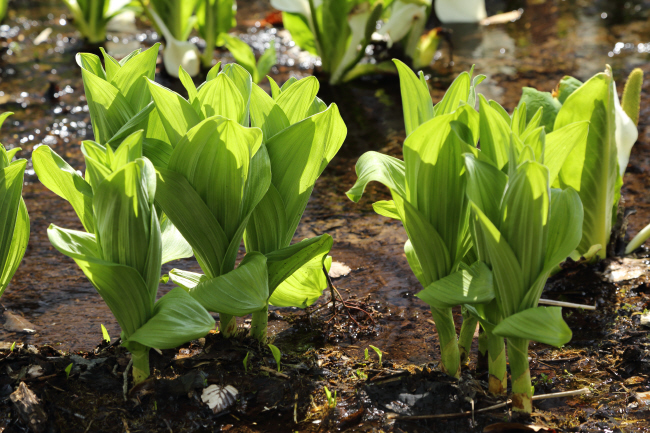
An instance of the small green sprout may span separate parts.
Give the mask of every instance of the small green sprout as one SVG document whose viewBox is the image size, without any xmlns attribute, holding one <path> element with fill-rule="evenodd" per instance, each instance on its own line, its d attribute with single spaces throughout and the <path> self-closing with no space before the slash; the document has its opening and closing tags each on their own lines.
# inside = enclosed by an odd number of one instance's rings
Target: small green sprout
<svg viewBox="0 0 650 433">
<path fill-rule="evenodd" d="M 324 388 L 329 408 L 335 408 L 336 406 L 337 396 L 337 392 L 335 389 L 333 395 L 330 391 L 325 385 Z"/>
<path fill-rule="evenodd" d="M 10 351 L 13 352 L 16 346 L 16 342 L 13 342 L 13 343 L 10 348 Z"/>
<path fill-rule="evenodd" d="M 103 338 L 104 340 L 105 341 L 110 344 L 111 340 L 111 338 L 107 330 L 103 324 L 100 324 Z"/>
<path fill-rule="evenodd" d="M 364 351 L 364 357 L 365 361 L 369 361 L 369 357 L 370 358 L 368 349 L 366 348 Z"/>
<path fill-rule="evenodd" d="M 368 377 L 366 373 L 359 369 L 356 372 L 357 376 L 362 380 L 367 380 Z"/>
<path fill-rule="evenodd" d="M 382 351 L 378 348 L 374 346 L 370 345 L 368 346 L 373 349 L 376 353 L 378 356 L 380 366 L 382 363 Z M 367 353 L 367 348 L 366 350 L 366 355 Z M 368 358 L 369 357 L 365 358 L 368 359 Z"/>
<path fill-rule="evenodd" d="M 73 365 L 73 363 L 71 363 L 65 368 L 66 378 L 66 379 L 70 379 L 69 378 Z"/>
<path fill-rule="evenodd" d="M 270 349 L 277 364 L 278 373 L 279 372 L 281 371 L 281 353 L 279 349 L 275 346 L 271 344 L 268 344 L 269 349 Z"/>
<path fill-rule="evenodd" d="M 248 360 L 250 353 L 251 352 L 247 352 L 247 353 L 243 361 L 244 369 L 245 367 L 245 372 L 248 373 Z"/>
</svg>

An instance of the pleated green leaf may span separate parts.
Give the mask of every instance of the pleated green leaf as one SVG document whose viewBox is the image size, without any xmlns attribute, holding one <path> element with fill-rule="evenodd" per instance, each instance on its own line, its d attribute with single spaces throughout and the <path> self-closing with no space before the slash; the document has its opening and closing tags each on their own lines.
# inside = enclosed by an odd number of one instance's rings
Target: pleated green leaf
<svg viewBox="0 0 650 433">
<path fill-rule="evenodd" d="M 151 102 L 151 95 L 147 86 L 143 86 L 141 78 L 146 77 L 150 80 L 154 80 L 156 65 L 160 43 L 156 43 L 150 48 L 130 57 L 128 61 L 123 64 L 112 77 L 108 78 L 109 82 L 118 89 L 120 93 L 124 96 L 134 112 L 138 112 Z"/>
<path fill-rule="evenodd" d="M 266 144 L 271 162 L 272 183 L 277 189 L 286 207 L 287 225 L 288 230 L 285 234 L 285 246 L 289 243 L 294 234 L 315 183 L 324 169 L 341 147 L 347 134 L 347 129 L 341 117 L 337 106 L 333 103 L 327 110 L 292 125 L 269 139 Z M 295 89 L 305 89 L 299 81 L 282 94 L 278 103 L 287 94 Z"/>
<path fill-rule="evenodd" d="M 82 67 L 82 77 L 84 85 L 85 94 L 89 109 L 95 140 L 101 143 L 105 143 L 119 131 L 121 127 L 129 121 L 138 111 L 132 108 L 125 96 L 115 86 Z"/>
<path fill-rule="evenodd" d="M 244 126 L 249 126 L 250 123 L 249 114 L 251 107 L 251 97 L 253 81 L 252 76 L 253 74 L 248 71 L 237 63 L 225 64 L 221 73 L 227 75 L 232 81 L 238 90 L 245 104 L 245 108 L 239 120 L 239 123 Z"/>
<path fill-rule="evenodd" d="M 327 281 L 323 269 L 323 257 L 316 256 L 283 281 L 274 291 L 269 300 L 269 304 L 280 307 L 292 307 L 305 308 L 311 305 L 319 299 L 327 285 Z M 329 269 L 330 258 L 325 258 L 325 268 Z"/>
<path fill-rule="evenodd" d="M 0 297 L 9 284 L 24 256 L 28 243 L 30 235 L 30 222 L 28 212 L 24 201 L 21 196 L 17 217 L 16 216 L 14 229 L 8 253 L 4 262 L 0 261 Z"/>
<path fill-rule="evenodd" d="M 150 318 L 153 307 L 153 300 L 141 275 L 134 269 L 128 266 L 107 262 L 98 258 L 99 249 L 93 246 L 94 236 L 83 232 L 61 229 L 52 224 L 48 230 L 48 236 L 53 246 L 63 254 L 73 258 L 104 300 L 117 320 L 124 333 L 127 337 L 131 335 Z"/>
<path fill-rule="evenodd" d="M 612 226 L 612 214 L 617 195 L 617 149 L 615 141 L 615 114 L 614 93 L 611 69 L 608 68 L 604 73 L 597 74 L 567 97 L 555 121 L 555 129 L 559 129 L 572 123 L 586 120 L 590 122 L 587 142 L 578 143 L 566 160 L 559 174 L 559 183 L 562 188 L 571 187 L 578 192 L 584 207 L 583 237 L 578 248 L 579 253 L 584 253 L 594 244 L 608 245 Z M 601 258 L 605 257 L 605 247 L 597 255 Z"/>
<path fill-rule="evenodd" d="M 501 203 L 500 232 L 512 249 L 520 265 L 524 280 L 524 287 L 529 288 L 544 268 L 544 254 L 546 247 L 550 202 L 549 173 L 547 167 L 535 162 L 525 162 L 518 167 L 516 173 L 510 178 Z"/>
<path fill-rule="evenodd" d="M 205 336 L 215 327 L 215 322 L 211 315 L 194 299 L 181 288 L 174 288 L 154 304 L 153 316 L 123 343 L 127 348 L 131 342 L 136 342 L 146 346 L 161 349 L 172 349 L 190 341 Z"/>
<path fill-rule="evenodd" d="M 401 218 L 393 200 L 387 201 L 380 201 L 373 203 L 373 210 L 378 214 L 387 217 L 399 220 Z"/>
<path fill-rule="evenodd" d="M 198 98 L 200 105 L 202 115 L 204 119 L 215 116 L 221 116 L 232 120 L 241 124 L 246 117 L 246 110 L 247 104 L 237 86 L 226 74 L 220 73 L 216 78 L 205 83 L 198 91 Z"/>
<path fill-rule="evenodd" d="M 24 173 L 27 161 L 21 159 L 0 170 L 0 295 L 2 294 L 22 257 L 16 258 L 24 241 L 24 219 L 26 211 L 21 197 Z M 29 225 L 27 225 L 27 237 L 29 233 Z"/>
<path fill-rule="evenodd" d="M 357 180 L 352 188 L 346 194 L 353 202 L 358 202 L 362 196 L 368 183 L 376 181 L 381 183 L 401 196 L 406 196 L 405 175 L 405 166 L 404 162 L 388 155 L 381 154 L 377 152 L 371 151 L 363 154 L 358 160 L 355 168 L 357 175 Z"/>
<path fill-rule="evenodd" d="M 527 288 L 524 284 L 524 277 L 521 266 L 513 250 L 504 237 L 490 220 L 475 203 L 470 202 L 471 210 L 476 222 L 477 236 L 484 240 L 486 250 L 491 262 L 494 281 L 495 295 L 499 309 L 506 316 L 516 313 Z M 539 244 L 530 248 L 539 248 Z"/>
<path fill-rule="evenodd" d="M 302 79 L 296 82 L 285 89 L 283 85 L 282 94 L 277 98 L 276 102 L 287 116 L 290 124 L 294 124 L 306 118 L 308 112 L 319 90 L 319 83 L 316 77 L 311 76 Z"/>
<path fill-rule="evenodd" d="M 416 277 L 421 284 L 426 287 L 426 278 L 418 257 L 413 246 L 411 240 L 406 240 L 404 247 L 404 252 L 410 267 Z"/>
<path fill-rule="evenodd" d="M 442 100 L 434 107 L 435 116 L 449 114 L 457 110 L 462 103 L 467 103 L 470 94 L 471 82 L 471 75 L 467 72 L 462 72 L 452 83 L 446 92 Z"/>
<path fill-rule="evenodd" d="M 471 304 L 484 304 L 489 302 L 495 298 L 492 279 L 492 274 L 489 268 L 483 262 L 476 262 L 466 269 L 462 269 L 446 277 L 434 282 L 415 295 L 431 306 L 438 308 L 448 308 L 456 305 Z"/>
<path fill-rule="evenodd" d="M 543 110 L 540 123 L 544 126 L 547 133 L 553 132 L 556 117 L 562 105 L 550 92 L 541 92 L 533 88 L 527 87 L 522 87 L 522 96 L 520 100 L 519 105 L 525 104 L 525 113 L 527 122 L 530 121 L 541 107 Z"/>
<path fill-rule="evenodd" d="M 183 175 L 208 207 L 223 229 L 228 239 L 232 239 L 241 222 L 245 198 L 244 193 L 252 158 L 261 145 L 262 137 L 261 130 L 254 128 L 244 128 L 235 121 L 216 116 L 205 120 L 187 133 L 175 148 L 168 165 L 168 169 Z M 176 226 L 180 228 L 170 213 L 166 211 Z M 219 77 L 212 81 L 219 81 Z"/>
<path fill-rule="evenodd" d="M 505 120 L 502 114 L 496 109 L 481 95 L 479 95 L 480 115 L 480 134 L 481 152 L 485 154 L 494 165 L 501 170 L 508 162 L 508 147 L 511 132 L 509 120 Z"/>
<path fill-rule="evenodd" d="M 171 281 L 188 292 L 201 282 L 209 280 L 209 278 L 203 274 L 186 271 L 178 269 L 172 269 L 168 274 Z"/>
<path fill-rule="evenodd" d="M 75 211 L 86 231 L 94 234 L 95 228 L 93 218 L 92 201 L 93 193 L 92 188 L 89 183 L 84 180 L 83 177 L 49 147 L 45 145 L 37 148 L 32 154 L 32 158 L 34 169 L 40 180 L 46 187 L 59 196 L 68 201 Z"/>
<path fill-rule="evenodd" d="M 537 307 L 524 310 L 506 318 L 494 328 L 493 333 L 499 336 L 509 338 L 518 338 L 537 341 L 541 343 L 558 347 L 562 346 L 570 341 L 572 336 L 572 332 L 564 320 L 563 320 L 560 307 Z"/>
<path fill-rule="evenodd" d="M 453 263 L 447 247 L 439 233 L 435 229 L 419 211 L 407 201 L 399 195 L 393 192 L 392 196 L 400 216 L 405 229 L 415 251 L 423 271 L 423 278 L 426 286 L 439 279 L 448 275 L 451 270 Z"/>
<path fill-rule="evenodd" d="M 162 208 L 167 216 L 191 246 L 196 257 L 205 273 L 210 276 L 218 276 L 228 247 L 229 241 L 216 218 L 197 193 L 183 176 L 170 170 L 158 168 L 157 172 L 158 177 L 156 201 Z"/>
<path fill-rule="evenodd" d="M 208 310 L 236 316 L 241 316 L 259 311 L 266 307 L 269 295 L 268 278 L 266 262 L 266 257 L 262 254 L 253 252 L 248 254 L 245 259 L 239 267 L 218 277 L 210 279 L 203 279 L 189 291 L 190 295 Z"/>
<path fill-rule="evenodd" d="M 310 239 L 306 239 L 293 245 L 266 254 L 269 277 L 269 293 L 273 294 L 278 286 L 297 271 L 308 263 L 315 259 L 319 258 L 322 264 L 333 245 L 333 241 L 330 235 L 325 234 Z"/>
<path fill-rule="evenodd" d="M 164 213 L 160 219 L 161 240 L 162 246 L 162 264 L 177 260 L 184 258 L 188 258 L 193 256 L 193 252 L 192 248 L 179 231 Z"/>
<path fill-rule="evenodd" d="M 288 118 L 280 106 L 261 88 L 255 83 L 252 88 L 251 99 L 251 109 L 250 113 L 251 119 L 251 126 L 261 128 L 264 136 L 264 142 L 286 128 L 290 125 Z"/>
<path fill-rule="evenodd" d="M 433 103 L 428 88 L 418 78 L 409 67 L 399 60 L 393 60 L 398 70 L 400 81 L 400 88 L 403 106 L 406 135 L 408 136 L 422 124 L 434 117 Z"/>
<path fill-rule="evenodd" d="M 190 129 L 200 122 L 200 118 L 190 103 L 178 94 L 150 80 L 146 80 L 165 131 L 168 137 L 168 142 L 175 148 L 177 144 L 186 133 Z"/>
<path fill-rule="evenodd" d="M 546 136 L 544 157 L 542 163 L 549 169 L 550 177 L 550 183 L 553 184 L 556 180 L 567 158 L 574 148 L 585 146 L 589 130 L 589 121 L 582 121 L 569 124 L 552 132 Z"/>
<path fill-rule="evenodd" d="M 267 193 L 255 208 L 248 222 L 244 236 L 244 240 L 247 251 L 256 251 L 265 254 L 270 253 L 285 246 L 285 240 L 288 232 L 287 223 L 286 207 L 280 194 L 275 187 L 271 184 L 268 189 Z"/>
</svg>

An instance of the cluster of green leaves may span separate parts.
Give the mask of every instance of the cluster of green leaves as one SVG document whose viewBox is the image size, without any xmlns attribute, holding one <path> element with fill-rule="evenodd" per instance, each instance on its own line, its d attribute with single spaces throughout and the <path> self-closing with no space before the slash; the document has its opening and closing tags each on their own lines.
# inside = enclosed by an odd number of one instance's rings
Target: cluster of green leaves
<svg viewBox="0 0 650 433">
<path fill-rule="evenodd" d="M 431 32 L 422 40 L 420 39 L 431 9 L 431 2 L 427 0 L 410 1 L 406 0 L 272 0 L 271 4 L 277 9 L 283 11 L 283 23 L 298 46 L 314 55 L 318 55 L 321 59 L 322 70 L 330 76 L 330 83 L 335 84 L 352 79 L 364 74 L 380 72 L 393 69 L 389 62 L 383 62 L 376 64 L 360 62 L 380 20 L 385 22 L 376 35 L 383 38 L 391 45 L 398 42 L 402 43 L 406 55 L 411 58 L 416 66 L 426 66 L 432 60 L 438 41 L 437 32 Z"/>
<path fill-rule="evenodd" d="M 214 327 L 214 320 L 202 306 L 182 289 L 174 289 L 156 301 L 164 253 L 160 222 L 154 204 L 156 185 L 155 169 L 149 160 L 142 157 L 142 130 L 127 137 L 115 151 L 96 142 L 87 141 L 81 146 L 87 163 L 85 179 L 46 146 L 42 146 L 34 152 L 33 160 L 35 169 L 43 183 L 55 192 L 70 201 L 84 225 L 86 232 L 66 229 L 51 225 L 48 230 L 48 237 L 55 248 L 75 261 L 102 297 L 120 325 L 122 344 L 132 353 L 134 378 L 137 383 L 149 376 L 149 348 L 168 349 L 205 335 Z"/>
<path fill-rule="evenodd" d="M 97 56 L 83 53 L 78 55 L 96 141 L 83 141 L 82 148 L 86 163 L 85 175 L 75 170 L 48 146 L 41 146 L 33 152 L 34 168 L 43 184 L 71 203 L 86 231 L 78 232 L 51 227 L 48 233 L 53 246 L 76 261 L 106 301 L 122 327 L 122 343 L 133 353 L 136 377 L 139 381 L 148 374 L 147 359 L 149 348 L 175 347 L 186 336 L 196 337 L 209 331 L 206 309 L 221 313 L 222 331 L 231 335 L 236 325 L 234 317 L 253 313 L 252 335 L 265 340 L 269 304 L 303 307 L 315 302 L 326 286 L 324 270 L 333 241 L 327 234 L 290 245 L 317 178 L 342 145 L 347 132 L 336 105 L 327 106 L 317 97 L 318 81 L 313 77 L 273 86 L 273 97 L 266 94 L 240 65 L 215 66 L 198 89 L 182 67 L 178 71 L 188 94 L 188 99 L 153 82 L 157 47 L 132 53 L 120 62 L 104 53 L 105 66 Z M 195 255 L 204 275 L 174 269 L 169 276 L 179 287 L 154 304 L 162 263 Z M 185 305 L 175 315 L 165 309 L 173 297 Z M 243 239 L 248 253 L 235 269 L 237 251 Z M 175 323 L 177 334 L 164 327 Z M 187 327 L 178 325 L 186 319 Z"/>
<path fill-rule="evenodd" d="M 25 253 L 30 234 L 30 224 L 29 217 L 25 203 L 22 197 L 23 179 L 27 161 L 24 159 L 12 160 L 20 148 L 15 148 L 7 151 L 1 142 L 0 144 L 0 298 L 8 286 L 18 267 Z M 11 112 L 0 113 L 0 128 L 4 122 Z"/>
<path fill-rule="evenodd" d="M 627 86 L 623 97 L 624 105 L 620 104 L 610 66 L 604 72 L 596 75 L 584 83 L 572 77 L 564 77 L 553 94 L 524 87 L 520 107 L 526 104 L 526 116 L 529 121 L 542 106 L 543 114 L 540 124 L 544 126 L 547 133 L 577 121 L 590 121 L 588 140 L 575 148 L 562 167 L 554 186 L 563 188 L 570 187 L 578 191 L 584 207 L 584 222 L 581 241 L 573 257 L 602 258 L 606 256 L 612 229 L 616 222 L 618 204 L 623 183 L 622 179 L 628 163 L 631 150 L 638 136 L 637 126 L 640 96 L 643 73 L 639 70 L 634 71 L 627 81 L 633 85 Z M 632 250 L 641 244 L 634 242 Z"/>
<path fill-rule="evenodd" d="M 126 10 L 132 0 L 64 0 L 64 2 L 72 14 L 74 20 L 74 24 L 82 35 L 89 43 L 94 44 L 103 43 L 106 39 L 106 30 L 108 22 L 113 18 Z"/>
<path fill-rule="evenodd" d="M 187 99 L 149 80 L 148 85 L 173 150 L 167 165 L 158 167 L 159 184 L 157 201 L 191 246 L 204 275 L 178 270 L 170 272 L 170 279 L 185 288 L 208 309 L 221 313 L 222 333 L 231 334 L 235 323 L 232 317 L 253 313 L 252 333 L 258 338 L 265 339 L 268 305 L 304 307 L 314 302 L 327 285 L 322 266 L 332 245 L 331 236 L 325 235 L 290 245 L 316 180 L 341 146 L 346 135 L 346 129 L 335 104 L 328 107 L 316 96 L 319 86 L 315 77 L 289 81 L 281 87 L 272 82 L 273 97 L 253 83 L 249 73 L 238 65 L 229 63 L 219 72 L 219 64 L 211 70 L 205 83 L 198 87 L 181 70 L 181 79 L 188 93 Z M 235 270 L 235 258 L 243 237 L 248 255 Z"/>
<path fill-rule="evenodd" d="M 581 237 L 583 213 L 579 196 L 572 188 L 550 190 L 570 153 L 587 141 L 590 126 L 586 121 L 567 123 L 547 135 L 541 123 L 545 110 L 539 109 L 527 120 L 527 104 L 523 104 L 510 115 L 498 104 L 479 95 L 480 112 L 476 112 L 476 87 L 485 77 L 463 73 L 454 81 L 441 101 L 434 106 L 422 73 L 419 78 L 400 62 L 396 61 L 400 78 L 407 138 L 404 144 L 404 161 L 370 151 L 357 162 L 358 181 L 347 195 L 354 201 L 359 200 L 368 182 L 378 181 L 389 187 L 393 200 L 374 203 L 373 207 L 379 214 L 401 220 L 409 238 L 405 246 L 405 253 L 412 270 L 424 288 L 417 296 L 430 305 L 440 340 L 443 367 L 449 374 L 458 376 L 460 368 L 460 346 L 468 344 L 458 340 L 451 312 L 453 306 L 462 305 L 469 332 L 461 332 L 461 341 L 468 334 L 470 343 L 478 319 L 489 338 L 491 387 L 504 392 L 506 373 L 504 337 L 508 339 L 509 357 L 513 375 L 513 391 L 523 403 L 518 409 L 530 411 L 530 380 L 526 348 L 530 339 L 554 345 L 564 345 L 572 336 L 557 307 L 537 307 L 541 292 L 551 271 L 575 249 Z"/>
</svg>

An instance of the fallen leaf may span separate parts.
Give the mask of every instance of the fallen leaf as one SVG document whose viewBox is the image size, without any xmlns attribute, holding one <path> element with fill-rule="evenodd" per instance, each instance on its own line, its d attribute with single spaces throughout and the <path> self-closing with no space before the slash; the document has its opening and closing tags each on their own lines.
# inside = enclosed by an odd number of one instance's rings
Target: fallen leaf
<svg viewBox="0 0 650 433">
<path fill-rule="evenodd" d="M 485 433 L 504 433 L 533 432 L 548 432 L 555 433 L 556 430 L 542 426 L 536 425 L 528 425 L 517 423 L 498 423 L 487 426 L 483 431 Z"/>
<path fill-rule="evenodd" d="M 636 393 L 635 395 L 638 401 L 646 405 L 650 405 L 650 391 L 648 391 L 644 392 Z"/>
<path fill-rule="evenodd" d="M 224 387 L 217 385 L 211 385 L 203 390 L 201 398 L 203 402 L 207 404 L 210 409 L 212 409 L 215 414 L 222 412 L 234 404 L 239 393 L 237 389 L 231 385 L 228 385 Z"/>
<path fill-rule="evenodd" d="M 31 334 L 36 333 L 35 326 L 28 321 L 22 316 L 6 311 L 4 313 L 5 321 L 4 325 L 4 329 L 10 332 L 17 332 Z"/>
</svg>

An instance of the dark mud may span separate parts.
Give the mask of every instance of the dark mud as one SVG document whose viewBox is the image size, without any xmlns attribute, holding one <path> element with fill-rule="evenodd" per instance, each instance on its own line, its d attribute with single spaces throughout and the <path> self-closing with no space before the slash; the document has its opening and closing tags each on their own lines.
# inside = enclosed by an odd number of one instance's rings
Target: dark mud
<svg viewBox="0 0 650 433">
<path fill-rule="evenodd" d="M 29 336 L 0 329 L 5 348 L 16 340 L 20 352 L 3 351 L 0 369 L 0 400 L 7 403 L 8 394 L 22 378 L 23 367 L 42 363 L 48 377 L 25 382 L 44 400 L 52 431 L 279 431 L 481 431 L 484 426 L 508 419 L 505 409 L 462 419 L 409 422 L 387 420 L 387 412 L 408 415 L 470 411 L 472 398 L 478 408 L 493 404 L 480 387 L 487 378 L 473 372 L 477 362 L 474 350 L 466 378 L 460 385 L 436 374 L 439 346 L 427 307 L 413 296 L 420 288 L 403 255 L 404 231 L 400 224 L 374 214 L 371 203 L 388 197 L 384 188 L 372 184 L 357 205 L 344 195 L 356 178 L 354 164 L 363 151 L 374 150 L 400 157 L 404 134 L 398 78 L 370 77 L 334 89 L 322 83 L 320 98 L 337 103 L 348 126 L 348 140 L 318 182 L 295 239 L 328 233 L 334 237 L 333 258 L 353 268 L 350 274 L 334 282 L 341 294 L 360 310 L 349 311 L 338 303 L 334 317 L 330 308 L 328 290 L 311 311 L 277 309 L 268 329 L 284 354 L 286 379 L 258 368 L 274 366 L 269 351 L 244 340 L 231 343 L 210 335 L 205 343 L 152 356 L 156 378 L 171 380 L 199 370 L 206 373 L 208 383 L 233 384 L 244 395 L 228 415 L 213 415 L 200 401 L 201 386 L 175 393 L 157 383 L 143 390 L 135 390 L 125 404 L 120 390 L 127 355 L 115 347 L 94 353 L 103 323 L 114 338 L 120 329 L 106 306 L 73 262 L 51 248 L 45 232 L 50 223 L 72 228 L 82 228 L 69 205 L 43 187 L 29 166 L 23 193 L 30 213 L 32 234 L 25 258 L 1 304 L 33 323 L 38 333 Z M 488 1 L 488 14 L 523 8 L 525 12 L 517 22 L 483 27 L 476 25 L 452 25 L 453 63 L 444 44 L 438 61 L 430 71 L 433 98 L 438 101 L 455 76 L 475 63 L 477 72 L 489 76 L 479 90 L 512 111 L 524 85 L 550 91 L 566 73 L 585 80 L 611 63 L 620 92 L 629 71 L 638 66 L 650 75 L 650 2 L 642 1 L 531 0 L 527 1 Z M 592 396 L 538 402 L 535 423 L 571 431 L 648 431 L 648 408 L 633 396 L 650 389 L 648 328 L 639 327 L 639 314 L 649 307 L 647 263 L 639 261 L 640 275 L 614 283 L 606 279 L 607 266 L 570 268 L 550 281 L 544 297 L 599 306 L 595 312 L 576 310 L 564 311 L 575 338 L 562 350 L 531 343 L 532 370 L 537 394 L 590 387 Z M 0 138 L 7 147 L 21 146 L 26 159 L 36 145 L 48 144 L 78 170 L 84 167 L 78 142 L 93 137 L 79 70 L 74 61 L 75 52 L 88 49 L 70 24 L 67 10 L 58 2 L 40 0 L 12 1 L 8 18 L 0 28 L 0 109 L 17 113 L 4 124 Z M 310 74 L 317 61 L 292 47 L 285 31 L 268 23 L 276 22 L 266 1 L 239 1 L 239 33 L 258 51 L 275 42 L 280 64 L 271 71 L 277 82 Z M 650 80 L 646 80 L 642 97 L 638 142 L 633 149 L 623 191 L 623 205 L 638 212 L 630 216 L 627 234 L 632 236 L 650 221 Z M 111 33 L 106 47 L 117 56 L 158 41 L 158 36 L 140 22 L 131 32 Z M 84 351 L 83 357 L 108 359 L 90 372 L 76 366 L 67 381 L 63 369 L 72 362 L 57 351 Z M 0 411 L 0 429 L 23 432 L 24 426 L 8 403 Z M 364 350 L 371 344 L 382 349 L 384 365 L 364 361 Z M 340 393 L 336 410 L 327 410 L 323 385 Z M 247 350 L 254 354 L 252 371 L 245 375 L 242 362 Z M 155 79 L 178 90 L 179 83 L 160 71 Z M 166 266 L 199 271 L 193 259 Z M 47 27 L 52 34 L 39 46 L 32 42 Z M 180 362 L 172 359 L 187 350 L 198 355 Z M 220 61 L 232 61 L 230 54 L 217 51 Z M 29 344 L 38 347 L 39 355 L 27 352 Z M 362 380 L 356 369 L 369 377 Z M 161 295 L 172 287 L 163 285 Z"/>
</svg>

